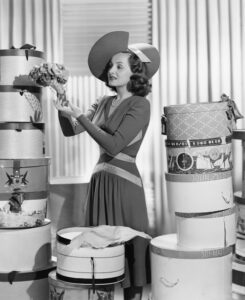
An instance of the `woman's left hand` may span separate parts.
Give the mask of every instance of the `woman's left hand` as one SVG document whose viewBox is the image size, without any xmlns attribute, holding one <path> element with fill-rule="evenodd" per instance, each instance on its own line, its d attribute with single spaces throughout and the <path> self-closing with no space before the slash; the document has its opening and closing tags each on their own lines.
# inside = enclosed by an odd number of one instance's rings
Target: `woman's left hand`
<svg viewBox="0 0 245 300">
<path fill-rule="evenodd" d="M 75 118 L 79 117 L 82 113 L 81 109 L 79 107 L 72 104 L 68 101 L 67 100 L 67 105 L 63 105 L 61 100 L 59 98 L 56 100 L 54 100 L 54 104 L 56 108 L 56 109 L 69 115 Z"/>
</svg>

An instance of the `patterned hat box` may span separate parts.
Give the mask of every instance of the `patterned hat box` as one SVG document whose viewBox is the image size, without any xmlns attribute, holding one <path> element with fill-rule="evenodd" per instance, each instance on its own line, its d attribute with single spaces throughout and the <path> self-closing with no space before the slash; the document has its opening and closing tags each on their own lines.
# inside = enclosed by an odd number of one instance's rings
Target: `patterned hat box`
<svg viewBox="0 0 245 300">
<path fill-rule="evenodd" d="M 41 87 L 37 86 L 33 81 L 28 78 L 28 75 L 31 69 L 36 65 L 43 63 L 44 59 L 44 54 L 43 52 L 30 49 L 4 49 L 0 51 L 0 105 L 1 109 L 0 114 L 0 122 L 28 122 L 33 121 L 38 122 L 42 120 Z"/>
<path fill-rule="evenodd" d="M 236 244 L 236 209 L 234 205 L 232 208 L 217 212 L 205 213 L 180 213 L 176 212 L 177 234 L 177 238 L 178 246 L 181 247 L 193 249 L 208 248 L 220 248 L 230 246 Z"/>
<path fill-rule="evenodd" d="M 1 260 L 0 261 L 0 272 L 8 273 L 13 271 L 20 272 L 24 272 L 32 270 L 35 271 L 48 267 L 51 263 L 51 224 L 50 220 L 46 219 L 43 225 L 38 227 L 28 228 L 6 229 L 0 229 L 0 238 L 1 242 L 0 253 Z"/>
<path fill-rule="evenodd" d="M 243 261 L 235 257 L 232 264 L 232 291 L 239 294 L 245 295 L 245 261 Z"/>
<path fill-rule="evenodd" d="M 19 227 L 21 228 L 41 225 L 45 218 L 47 210 L 47 204 L 49 184 L 49 166 L 50 158 L 43 158 L 41 159 L 5 160 L 0 160 L 0 227 L 13 227 L 11 228 Z"/>
<path fill-rule="evenodd" d="M 66 282 L 61 280 L 57 279 L 56 272 L 52 271 L 49 275 L 49 300 L 59 299 L 66 300 L 78 300 L 76 299 L 85 300 L 114 300 L 114 285 L 96 286 L 93 289 L 92 285 L 86 285 L 75 283 Z"/>
<path fill-rule="evenodd" d="M 194 104 L 173 105 L 164 107 L 164 111 L 166 122 L 166 134 L 169 140 L 178 140 L 201 139 L 213 138 L 222 137 L 226 137 L 231 135 L 233 126 L 233 122 L 232 118 L 228 118 L 230 111 L 227 101 L 222 101 L 220 102 L 209 102 Z"/>
<path fill-rule="evenodd" d="M 232 276 L 231 272 L 232 266 L 232 247 L 204 249 L 194 250 L 182 248 L 177 245 L 177 236 L 174 234 L 170 234 L 156 237 L 151 240 L 151 258 L 152 280 L 152 300 L 158 300 L 162 299 L 173 300 L 179 299 L 188 300 L 194 299 L 203 300 L 231 300 L 231 294 Z"/>
<path fill-rule="evenodd" d="M 203 213 L 225 210 L 233 207 L 233 191 L 231 171 L 224 172 L 218 172 L 203 174 L 173 174 L 165 173 L 168 197 L 170 207 L 174 212 L 187 213 Z"/>
<path fill-rule="evenodd" d="M 44 156 L 44 123 L 0 123 L 0 138 L 1 142 L 0 153 L 0 159 L 11 159 L 34 158 L 38 158 Z"/>
<path fill-rule="evenodd" d="M 22 272 L 13 271 L 9 273 L 0 273 L 0 281 L 1 299 L 16 300 L 18 299 L 23 300 L 47 300 L 49 296 L 49 290 L 48 275 L 51 271 L 55 269 L 55 267 L 52 263 L 51 265 L 41 269 L 34 271 L 33 270 Z M 53 299 L 59 299 L 58 297 Z"/>
<path fill-rule="evenodd" d="M 70 228 L 62 229 L 57 232 L 57 278 L 61 280 L 76 283 L 90 284 L 93 282 L 97 284 L 110 284 L 122 281 L 124 278 L 124 267 L 125 261 L 124 254 L 125 252 L 123 244 L 98 249 L 87 247 L 82 247 L 71 249 L 69 245 L 72 239 L 83 232 L 83 227 L 72 227 Z"/>
<path fill-rule="evenodd" d="M 227 171 L 232 169 L 232 151 L 231 136 L 227 137 L 222 137 L 206 139 L 197 139 L 176 141 L 172 140 L 165 140 L 166 145 L 168 165 L 168 172 L 171 173 L 182 174 L 209 173 Z"/>
</svg>

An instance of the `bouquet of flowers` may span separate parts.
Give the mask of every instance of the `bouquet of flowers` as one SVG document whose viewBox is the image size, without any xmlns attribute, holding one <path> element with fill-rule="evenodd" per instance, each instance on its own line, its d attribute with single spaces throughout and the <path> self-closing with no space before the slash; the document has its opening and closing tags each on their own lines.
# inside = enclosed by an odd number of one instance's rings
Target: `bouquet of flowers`
<svg viewBox="0 0 245 300">
<path fill-rule="evenodd" d="M 29 74 L 29 78 L 35 82 L 37 84 L 43 87 L 48 87 L 46 86 L 53 88 L 57 93 L 57 95 L 62 101 L 65 105 L 66 98 L 65 93 L 65 83 L 66 85 L 68 79 L 69 73 L 65 68 L 63 65 L 56 63 L 49 63 L 45 62 L 38 66 L 34 66 L 32 70 L 31 70 Z"/>
</svg>

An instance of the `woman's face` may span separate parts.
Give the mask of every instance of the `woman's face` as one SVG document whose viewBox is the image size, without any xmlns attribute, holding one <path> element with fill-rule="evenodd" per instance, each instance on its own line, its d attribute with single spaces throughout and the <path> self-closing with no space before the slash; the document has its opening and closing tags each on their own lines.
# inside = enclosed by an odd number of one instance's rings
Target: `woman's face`
<svg viewBox="0 0 245 300">
<path fill-rule="evenodd" d="M 129 53 L 118 53 L 112 57 L 110 64 L 110 67 L 108 71 L 108 82 L 109 86 L 114 87 L 119 87 L 126 86 L 130 79 L 130 76 L 133 74 L 130 68 L 129 61 Z"/>
</svg>

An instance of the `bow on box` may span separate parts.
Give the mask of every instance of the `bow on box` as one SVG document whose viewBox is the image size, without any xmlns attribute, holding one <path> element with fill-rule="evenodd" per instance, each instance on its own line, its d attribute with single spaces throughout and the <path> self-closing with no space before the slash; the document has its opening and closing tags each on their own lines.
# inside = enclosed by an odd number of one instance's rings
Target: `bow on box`
<svg viewBox="0 0 245 300">
<path fill-rule="evenodd" d="M 230 131 L 232 132 L 235 128 L 236 130 L 236 121 L 243 118 L 243 115 L 240 113 L 234 100 L 231 100 L 226 94 L 222 94 L 221 97 L 221 102 L 227 102 L 227 104 L 228 108 L 226 112 L 228 120 L 230 120 L 232 124 L 231 125 Z"/>
<path fill-rule="evenodd" d="M 222 94 L 221 97 L 221 101 L 226 102 L 227 102 L 228 107 L 227 116 L 230 121 L 233 117 L 236 122 L 238 118 L 239 119 L 243 118 L 243 115 L 240 113 L 234 100 L 231 100 L 226 94 Z"/>
<path fill-rule="evenodd" d="M 25 50 L 26 61 L 27 59 L 28 61 L 29 55 L 29 50 L 35 50 L 36 48 L 36 46 L 29 44 L 25 44 L 19 48 L 17 48 L 13 46 L 9 49 L 21 49 Z"/>
</svg>

